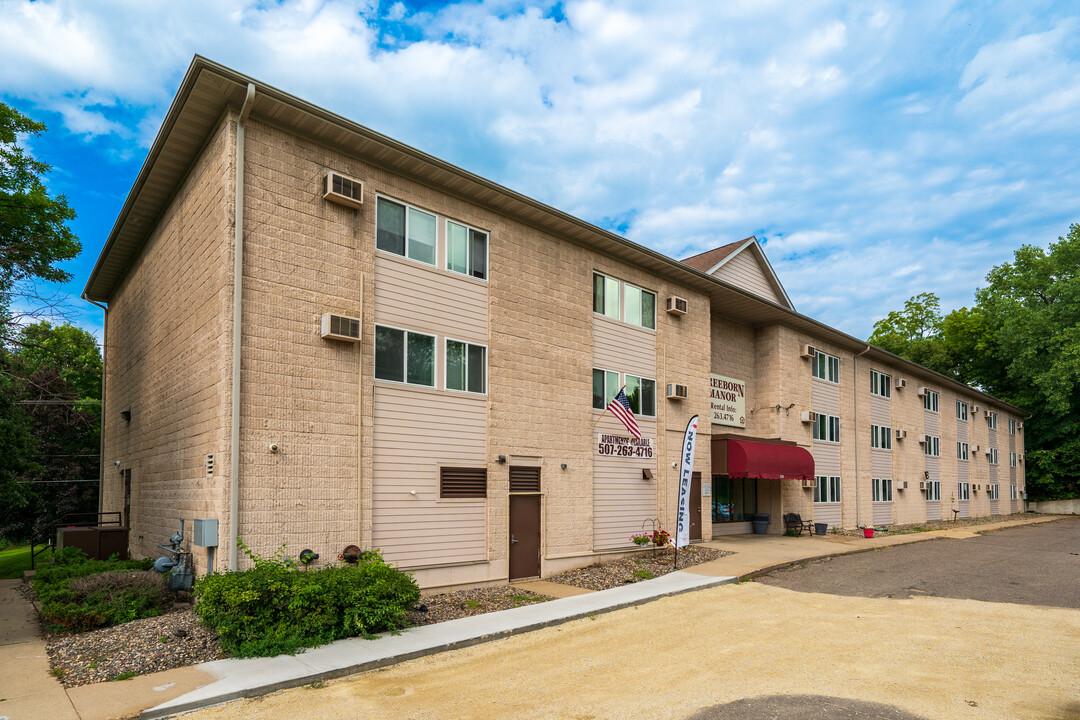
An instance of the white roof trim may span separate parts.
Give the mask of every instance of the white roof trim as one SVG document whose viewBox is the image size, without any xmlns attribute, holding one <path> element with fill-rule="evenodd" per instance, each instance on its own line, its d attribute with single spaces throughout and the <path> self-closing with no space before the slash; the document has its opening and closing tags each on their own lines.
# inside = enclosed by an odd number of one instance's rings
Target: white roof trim
<svg viewBox="0 0 1080 720">
<path fill-rule="evenodd" d="M 751 236 L 735 250 L 727 255 L 718 263 L 705 272 L 709 275 L 712 275 L 737 255 L 749 247 L 753 247 L 761 265 L 766 271 L 768 277 L 789 309 L 794 310 L 794 306 L 790 298 L 760 246 L 755 235 Z"/>
</svg>

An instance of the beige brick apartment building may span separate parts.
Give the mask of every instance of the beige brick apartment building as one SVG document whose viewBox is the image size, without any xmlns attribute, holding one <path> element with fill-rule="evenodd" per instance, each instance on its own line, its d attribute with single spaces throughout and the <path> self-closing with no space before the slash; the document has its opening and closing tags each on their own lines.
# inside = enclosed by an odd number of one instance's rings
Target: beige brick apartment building
<svg viewBox="0 0 1080 720">
<path fill-rule="evenodd" d="M 1022 411 L 797 313 L 755 239 L 731 243 L 680 263 L 199 57 L 194 59 L 86 287 L 85 298 L 106 304 L 102 510 L 124 512 L 135 555 L 150 555 L 183 519 L 218 519 L 217 547 L 194 547 L 198 569 L 244 566 L 235 538 L 262 554 L 311 548 L 327 562 L 351 545 L 378 549 L 429 588 L 543 575 L 591 562 L 598 554 L 633 552 L 629 537 L 656 522 L 673 527 L 679 439 L 690 416 L 701 415 L 693 499 L 694 538 L 749 531 L 753 514 L 769 514 L 771 533 L 783 532 L 782 513 L 846 527 L 1017 511 L 1024 488 Z M 644 438 L 632 446 L 622 425 L 600 409 L 625 384 Z"/>
</svg>

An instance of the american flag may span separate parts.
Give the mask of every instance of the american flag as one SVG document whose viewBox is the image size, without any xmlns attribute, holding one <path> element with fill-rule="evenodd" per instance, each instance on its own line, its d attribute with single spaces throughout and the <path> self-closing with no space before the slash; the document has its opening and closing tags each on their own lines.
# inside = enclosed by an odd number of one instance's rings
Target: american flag
<svg viewBox="0 0 1080 720">
<path fill-rule="evenodd" d="M 638 439 L 642 437 L 634 415 L 630 408 L 629 402 L 625 393 L 625 388 L 622 387 L 610 403 L 607 410 L 617 417 L 631 434 Z"/>
</svg>

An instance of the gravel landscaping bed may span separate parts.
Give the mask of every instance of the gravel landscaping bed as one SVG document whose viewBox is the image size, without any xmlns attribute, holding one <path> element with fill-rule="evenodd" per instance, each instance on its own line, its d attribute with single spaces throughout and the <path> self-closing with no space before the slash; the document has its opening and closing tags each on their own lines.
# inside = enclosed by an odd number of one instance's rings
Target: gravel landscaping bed
<svg viewBox="0 0 1080 720">
<path fill-rule="evenodd" d="M 201 625 L 190 607 L 183 607 L 158 617 L 137 620 L 117 626 L 81 633 L 46 633 L 47 649 L 53 673 L 68 687 L 120 679 L 219 659 L 224 656 L 215 633 Z"/>
<path fill-rule="evenodd" d="M 408 613 L 409 622 L 418 626 L 431 624 L 518 607 L 553 599 L 548 596 L 513 587 L 486 587 L 422 596 L 418 607 L 425 607 L 427 612 L 415 611 Z"/>
<path fill-rule="evenodd" d="M 928 521 L 913 524 L 901 525 L 895 525 L 889 524 L 884 526 L 889 534 L 906 534 L 939 530 L 945 530 L 974 525 L 994 524 L 1031 518 L 1031 514 L 1023 512 L 1005 515 L 959 518 L 955 521 L 951 519 L 946 520 Z M 857 529 L 847 529 L 829 530 L 837 534 L 849 536 L 863 536 L 863 530 Z"/>
<path fill-rule="evenodd" d="M 599 591 L 654 578 L 674 571 L 674 548 L 667 547 L 662 549 L 629 557 L 593 565 L 583 568 L 565 571 L 546 579 L 558 583 Z M 696 545 L 680 549 L 678 556 L 679 569 L 683 569 L 719 558 L 734 553 Z"/>
</svg>

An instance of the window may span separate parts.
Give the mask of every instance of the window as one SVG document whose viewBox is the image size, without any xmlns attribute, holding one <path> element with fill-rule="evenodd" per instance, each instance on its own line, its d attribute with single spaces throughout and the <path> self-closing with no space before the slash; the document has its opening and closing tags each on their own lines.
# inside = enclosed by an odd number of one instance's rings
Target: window
<svg viewBox="0 0 1080 720">
<path fill-rule="evenodd" d="M 817 476 L 817 485 L 814 489 L 814 502 L 819 503 L 837 503 L 841 502 L 841 484 L 840 477 L 836 476 Z"/>
<path fill-rule="evenodd" d="M 956 403 L 956 414 L 958 420 L 968 421 L 968 404 L 965 402 L 957 400 Z"/>
<path fill-rule="evenodd" d="M 656 385 L 655 380 L 633 376 L 626 373 L 625 377 L 626 393 L 631 409 L 635 415 L 650 417 L 656 417 Z"/>
<path fill-rule="evenodd" d="M 877 449 L 890 450 L 892 443 L 892 428 L 884 426 L 871 425 L 871 447 Z"/>
<path fill-rule="evenodd" d="M 940 481 L 929 481 L 926 483 L 927 491 L 926 501 L 940 501 Z"/>
<path fill-rule="evenodd" d="M 1009 463 L 1010 467 L 1017 467 L 1017 453 L 1013 452 L 1009 452 Z"/>
<path fill-rule="evenodd" d="M 940 455 L 940 438 L 936 436 L 931 436 L 927 435 L 924 445 L 924 454 L 928 456 L 939 457 Z"/>
<path fill-rule="evenodd" d="M 828 381 L 834 383 L 839 383 L 839 358 L 818 351 L 813 359 L 812 364 L 813 377 Z"/>
<path fill-rule="evenodd" d="M 839 417 L 818 413 L 816 422 L 813 427 L 813 439 L 828 442 L 840 443 L 840 430 Z"/>
<path fill-rule="evenodd" d="M 435 265 L 436 251 L 436 215 L 381 197 L 377 199 L 376 223 L 377 227 L 376 240 L 376 247 L 381 250 L 431 265 Z"/>
<path fill-rule="evenodd" d="M 1016 420 L 1010 418 L 1008 421 L 1008 435 L 1016 435 Z"/>
<path fill-rule="evenodd" d="M 593 304 L 593 312 L 618 320 L 621 319 L 630 324 L 655 330 L 655 314 L 656 294 L 599 273 L 594 273 Z M 622 291 L 622 313 L 620 317 L 620 287 Z"/>
<path fill-rule="evenodd" d="M 435 386 L 435 336 L 406 331 L 377 325 L 375 329 L 375 378 L 382 380 L 431 387 Z"/>
<path fill-rule="evenodd" d="M 998 448 L 989 448 L 989 453 L 988 455 L 989 463 L 993 465 L 998 465 Z"/>
<path fill-rule="evenodd" d="M 957 456 L 959 460 L 967 461 L 969 458 L 969 446 L 967 442 L 957 442 Z"/>
<path fill-rule="evenodd" d="M 1010 499 L 1014 500 L 1018 499 L 1018 490 L 1017 485 L 1011 483 L 1010 488 Z"/>
<path fill-rule="evenodd" d="M 600 369 L 593 368 L 593 409 L 604 410 L 613 398 L 620 388 L 619 381 L 619 373 Z"/>
<path fill-rule="evenodd" d="M 996 430 L 997 428 L 997 424 L 998 414 L 995 412 L 988 412 L 987 419 L 988 428 Z"/>
<path fill-rule="evenodd" d="M 892 479 L 872 478 L 872 502 L 892 502 Z"/>
<path fill-rule="evenodd" d="M 870 370 L 871 386 L 871 393 L 882 397 L 891 398 L 891 376 L 879 372 L 875 370 Z"/>
<path fill-rule="evenodd" d="M 440 498 L 486 498 L 487 468 L 463 468 L 441 467 L 439 472 L 440 488 Z"/>
<path fill-rule="evenodd" d="M 445 351 L 445 389 L 450 390 L 461 391 L 482 394 L 486 394 L 486 348 L 483 346 L 447 339 Z"/>
<path fill-rule="evenodd" d="M 925 392 L 923 396 L 923 401 L 924 409 L 934 412 L 939 412 L 939 393 L 925 388 Z"/>
<path fill-rule="evenodd" d="M 957 499 L 965 501 L 970 499 L 970 482 L 959 482 L 957 488 Z"/>
<path fill-rule="evenodd" d="M 446 249 L 448 270 L 480 279 L 486 279 L 486 272 L 488 248 L 488 234 L 453 221 L 447 220 L 447 240 Z"/>
<path fill-rule="evenodd" d="M 992 484 L 988 486 L 988 494 L 990 500 L 999 500 L 999 484 Z"/>
</svg>

